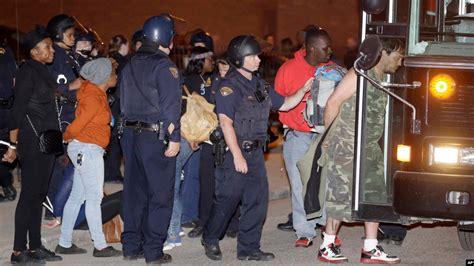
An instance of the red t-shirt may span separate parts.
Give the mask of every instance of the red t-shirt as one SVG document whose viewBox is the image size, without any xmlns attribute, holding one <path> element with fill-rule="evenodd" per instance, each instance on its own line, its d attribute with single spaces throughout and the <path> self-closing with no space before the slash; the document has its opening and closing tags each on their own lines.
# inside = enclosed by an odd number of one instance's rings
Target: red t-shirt
<svg viewBox="0 0 474 266">
<path fill-rule="evenodd" d="M 284 97 L 292 95 L 304 85 L 309 78 L 314 77 L 317 68 L 325 64 L 335 64 L 331 61 L 314 66 L 310 65 L 304 58 L 306 51 L 302 48 L 294 54 L 295 58 L 288 61 L 283 64 L 278 71 L 275 80 L 275 90 Z M 281 123 L 292 129 L 303 132 L 309 132 L 312 130 L 305 121 L 302 113 L 306 105 L 305 99 L 309 96 L 309 91 L 304 97 L 302 102 L 288 112 L 279 111 L 279 119 Z"/>
</svg>

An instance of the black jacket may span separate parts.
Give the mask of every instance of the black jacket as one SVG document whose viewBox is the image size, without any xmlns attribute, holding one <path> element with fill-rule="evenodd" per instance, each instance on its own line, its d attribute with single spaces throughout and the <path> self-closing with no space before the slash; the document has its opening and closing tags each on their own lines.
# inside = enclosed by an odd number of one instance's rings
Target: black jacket
<svg viewBox="0 0 474 266">
<path fill-rule="evenodd" d="M 59 129 L 55 100 L 56 84 L 48 71 L 46 65 L 34 60 L 29 59 L 19 70 L 16 79 L 16 85 L 14 91 L 15 99 L 9 121 L 10 130 L 19 129 L 19 134 L 18 138 L 19 144 L 19 149 L 28 143 L 21 142 L 37 143 L 36 137 L 26 117 L 27 113 L 38 133 L 50 129 Z"/>
</svg>

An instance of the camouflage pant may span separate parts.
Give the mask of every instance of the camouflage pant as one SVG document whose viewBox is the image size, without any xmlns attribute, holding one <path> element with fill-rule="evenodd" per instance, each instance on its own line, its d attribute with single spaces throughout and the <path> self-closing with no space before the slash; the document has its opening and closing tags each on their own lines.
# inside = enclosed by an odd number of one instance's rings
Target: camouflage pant
<svg viewBox="0 0 474 266">
<path fill-rule="evenodd" d="M 351 208 L 352 208 L 353 164 L 354 146 L 347 143 L 336 143 L 332 150 L 331 159 L 328 160 L 322 174 L 327 177 L 326 209 L 327 217 L 347 222 L 352 221 Z M 386 191 L 383 173 L 383 154 L 378 146 L 369 146 L 366 150 L 367 157 L 366 160 L 366 173 L 367 177 L 363 188 L 365 201 L 378 202 L 386 202 Z"/>
</svg>

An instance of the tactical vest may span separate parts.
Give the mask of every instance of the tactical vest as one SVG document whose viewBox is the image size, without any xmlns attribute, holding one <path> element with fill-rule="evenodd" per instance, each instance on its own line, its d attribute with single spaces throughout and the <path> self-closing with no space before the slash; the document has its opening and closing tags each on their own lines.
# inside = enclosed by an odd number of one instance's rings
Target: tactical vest
<svg viewBox="0 0 474 266">
<path fill-rule="evenodd" d="M 121 93 L 121 110 L 124 116 L 124 119 L 132 121 L 140 121 L 150 123 L 155 123 L 160 120 L 160 115 L 161 111 L 159 105 L 160 100 L 157 85 L 157 78 L 159 78 L 159 74 L 157 70 L 160 64 L 166 63 L 167 57 L 159 53 L 157 54 L 136 54 L 124 68 L 121 73 L 120 87 Z"/>
<path fill-rule="evenodd" d="M 242 99 L 235 113 L 233 124 L 239 140 L 265 140 L 267 133 L 268 122 L 270 109 L 272 105 L 270 97 L 268 95 L 262 102 L 258 102 L 255 96 L 255 92 L 258 88 L 253 88 L 248 85 L 244 85 L 241 81 L 236 81 L 240 85 L 240 90 L 242 95 Z M 257 80 L 261 90 L 264 88 L 264 82 L 261 80 Z"/>
</svg>

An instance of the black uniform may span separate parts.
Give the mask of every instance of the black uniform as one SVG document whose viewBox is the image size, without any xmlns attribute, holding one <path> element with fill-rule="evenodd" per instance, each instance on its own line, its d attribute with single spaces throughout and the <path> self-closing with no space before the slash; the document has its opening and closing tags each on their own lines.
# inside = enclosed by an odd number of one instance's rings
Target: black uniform
<svg viewBox="0 0 474 266">
<path fill-rule="evenodd" d="M 121 108 L 125 126 L 121 143 L 125 160 L 125 171 L 123 197 L 123 207 L 124 229 L 122 236 L 123 250 L 124 256 L 133 256 L 138 254 L 143 247 L 146 261 L 156 261 L 164 256 L 162 249 L 167 236 L 167 232 L 172 212 L 174 191 L 176 157 L 169 158 L 164 155 L 166 147 L 162 137 L 165 133 L 171 142 L 180 142 L 181 80 L 176 66 L 167 55 L 151 45 L 144 44 L 140 49 L 130 60 L 121 72 L 119 87 L 121 97 Z M 168 133 L 168 127 L 172 123 L 176 128 L 170 136 Z M 163 130 L 157 131 L 158 127 Z"/>
<path fill-rule="evenodd" d="M 218 114 L 224 114 L 232 120 L 238 143 L 246 160 L 248 168 L 247 174 L 236 172 L 231 151 L 226 153 L 223 164 L 216 169 L 216 193 L 213 208 L 203 236 L 204 243 L 216 245 L 225 231 L 227 223 L 234 213 L 237 207 L 241 202 L 237 252 L 237 256 L 248 256 L 259 250 L 263 224 L 266 217 L 268 202 L 268 183 L 262 149 L 265 143 L 267 132 L 267 126 L 270 109 L 279 109 L 284 102 L 284 98 L 266 86 L 264 81 L 254 76 L 250 81 L 237 71 L 233 70 L 226 75 L 216 94 L 216 106 Z M 266 97 L 261 101 L 257 101 L 255 93 L 257 90 Z"/>
<path fill-rule="evenodd" d="M 14 80 L 17 68 L 14 56 L 12 50 L 8 47 L 0 44 L 0 140 L 9 142 L 9 134 L 8 119 L 13 102 L 13 90 Z M 13 181 L 11 172 L 12 164 L 4 162 L 0 162 L 0 184 L 4 190 L 12 185 Z M 7 146 L 0 146 L 0 157 L 7 151 Z"/>
</svg>

